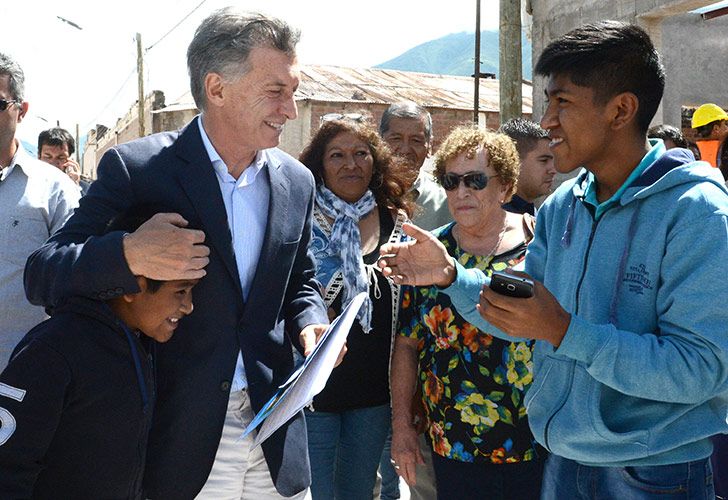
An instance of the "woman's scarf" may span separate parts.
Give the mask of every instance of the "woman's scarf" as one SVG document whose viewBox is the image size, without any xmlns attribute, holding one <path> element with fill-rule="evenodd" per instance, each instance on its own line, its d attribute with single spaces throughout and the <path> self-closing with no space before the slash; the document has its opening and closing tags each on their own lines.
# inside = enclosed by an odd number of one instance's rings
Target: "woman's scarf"
<svg viewBox="0 0 728 500">
<path fill-rule="evenodd" d="M 367 292 L 367 297 L 357 316 L 364 332 L 368 333 L 371 329 L 372 302 L 368 293 L 368 281 L 361 251 L 361 236 L 358 224 L 360 220 L 376 208 L 376 201 L 371 191 L 367 190 L 363 196 L 354 203 L 348 203 L 337 196 L 330 190 L 321 184 L 317 189 L 316 196 L 316 202 L 322 213 L 334 220 L 332 228 L 328 250 L 328 254 L 339 256 L 342 262 L 341 270 L 343 277 L 343 294 L 342 309 L 360 292 Z"/>
</svg>

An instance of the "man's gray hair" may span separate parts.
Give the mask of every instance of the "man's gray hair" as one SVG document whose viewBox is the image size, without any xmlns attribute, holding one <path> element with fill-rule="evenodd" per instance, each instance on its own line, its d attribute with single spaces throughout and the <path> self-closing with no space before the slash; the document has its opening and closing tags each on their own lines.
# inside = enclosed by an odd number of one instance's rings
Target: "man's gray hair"
<svg viewBox="0 0 728 500">
<path fill-rule="evenodd" d="M 208 73 L 217 73 L 228 79 L 235 79 L 244 75 L 249 69 L 247 62 L 252 49 L 260 47 L 268 47 L 277 49 L 291 56 L 295 56 L 295 48 L 300 38 L 300 31 L 292 27 L 282 20 L 253 12 L 241 12 L 231 7 L 216 11 L 204 20 L 197 29 L 187 52 L 187 61 L 191 92 L 198 109 L 204 110 L 206 105 L 205 78 Z"/>
<path fill-rule="evenodd" d="M 9 89 L 12 99 L 20 101 L 24 101 L 24 73 L 22 69 L 12 58 L 5 54 L 0 52 L 0 75 L 5 75 L 9 76 Z"/>
<path fill-rule="evenodd" d="M 429 143 L 432 139 L 432 119 L 428 110 L 421 106 L 411 101 L 402 101 L 390 105 L 385 111 L 381 119 L 379 130 L 382 136 L 389 130 L 391 118 L 399 118 L 420 120 L 424 119 L 425 127 L 425 137 Z"/>
</svg>

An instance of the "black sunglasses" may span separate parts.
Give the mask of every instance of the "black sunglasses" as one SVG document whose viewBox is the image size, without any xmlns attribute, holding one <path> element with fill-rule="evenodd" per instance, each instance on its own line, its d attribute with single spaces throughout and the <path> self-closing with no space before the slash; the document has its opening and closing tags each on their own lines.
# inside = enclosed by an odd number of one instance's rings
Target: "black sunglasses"
<svg viewBox="0 0 728 500">
<path fill-rule="evenodd" d="M 6 110 L 11 104 L 20 104 L 20 101 L 16 100 L 12 100 L 0 99 L 0 112 L 2 112 Z"/>
<path fill-rule="evenodd" d="M 445 190 L 450 191 L 457 189 L 461 181 L 461 179 L 466 187 L 476 190 L 483 190 L 487 185 L 489 179 L 498 176 L 488 176 L 482 172 L 471 172 L 461 175 L 450 172 L 439 176 L 438 181 Z"/>
</svg>

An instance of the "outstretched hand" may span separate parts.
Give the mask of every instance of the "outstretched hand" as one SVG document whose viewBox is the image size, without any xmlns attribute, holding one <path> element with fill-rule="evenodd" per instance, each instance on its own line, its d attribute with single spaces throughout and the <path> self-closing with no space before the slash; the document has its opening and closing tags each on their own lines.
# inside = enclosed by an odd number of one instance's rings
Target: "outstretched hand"
<svg viewBox="0 0 728 500">
<path fill-rule="evenodd" d="M 432 234 L 411 223 L 404 223 L 403 227 L 404 233 L 414 239 L 405 242 L 384 244 L 380 248 L 380 258 L 377 265 L 382 269 L 384 276 L 391 277 L 395 283 L 418 286 L 428 286 L 435 285 L 444 287 L 448 286 L 455 280 L 456 274 L 454 260 L 449 255 L 443 244 Z"/>
</svg>

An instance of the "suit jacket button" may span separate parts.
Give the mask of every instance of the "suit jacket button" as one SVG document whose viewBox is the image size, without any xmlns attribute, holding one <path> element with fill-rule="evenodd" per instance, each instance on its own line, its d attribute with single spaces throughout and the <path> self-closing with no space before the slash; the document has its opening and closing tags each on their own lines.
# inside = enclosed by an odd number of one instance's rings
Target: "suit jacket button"
<svg viewBox="0 0 728 500">
<path fill-rule="evenodd" d="M 220 390 L 223 392 L 228 392 L 230 389 L 230 385 L 231 385 L 229 381 L 223 381 L 220 385 Z"/>
<path fill-rule="evenodd" d="M 123 289 L 119 287 L 118 287 L 113 291 L 118 295 L 123 295 Z"/>
</svg>

